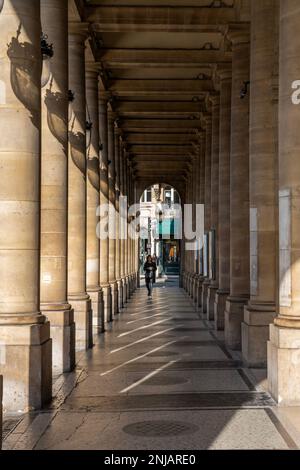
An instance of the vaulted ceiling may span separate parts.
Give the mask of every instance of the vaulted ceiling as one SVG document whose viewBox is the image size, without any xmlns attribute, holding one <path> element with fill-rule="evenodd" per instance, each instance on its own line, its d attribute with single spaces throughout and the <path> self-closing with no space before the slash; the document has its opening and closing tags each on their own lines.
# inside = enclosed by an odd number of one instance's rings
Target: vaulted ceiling
<svg viewBox="0 0 300 470">
<path fill-rule="evenodd" d="M 91 45 L 95 59 L 99 67 L 102 88 L 110 93 L 112 109 L 118 114 L 119 122 L 135 172 L 136 178 L 144 184 L 167 181 L 176 186 L 188 175 L 191 159 L 197 149 L 199 134 L 203 128 L 203 119 L 210 108 L 209 95 L 214 94 L 218 88 L 216 68 L 231 65 L 231 46 L 225 35 L 230 26 L 249 21 L 249 0 L 78 0 L 77 4 L 83 20 L 89 23 L 92 36 Z"/>
</svg>

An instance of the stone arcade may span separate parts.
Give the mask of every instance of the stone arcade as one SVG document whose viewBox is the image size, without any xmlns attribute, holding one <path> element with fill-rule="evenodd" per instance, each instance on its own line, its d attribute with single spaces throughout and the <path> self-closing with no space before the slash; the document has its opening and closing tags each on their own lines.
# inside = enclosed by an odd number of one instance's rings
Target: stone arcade
<svg viewBox="0 0 300 470">
<path fill-rule="evenodd" d="M 128 206 L 139 201 L 144 190 L 151 185 L 167 183 L 177 190 L 183 203 L 204 204 L 205 245 L 197 254 L 181 247 L 180 286 L 188 292 L 203 319 L 212 323 L 217 332 L 224 331 L 225 346 L 240 355 L 245 367 L 267 368 L 269 393 L 279 405 L 300 406 L 300 132 L 300 108 L 298 104 L 300 69 L 300 2 L 296 0 L 164 0 L 119 0 L 4 0 L 0 15 L 0 395 L 3 383 L 3 410 L 13 412 L 40 409 L 52 400 L 52 376 L 74 371 L 77 353 L 93 349 L 93 335 L 104 335 L 139 286 L 139 241 L 119 237 L 99 240 L 96 231 L 98 221 L 97 206 L 110 202 L 119 213 L 121 196 L 128 196 Z M 52 52 L 41 51 L 41 30 Z"/>
</svg>

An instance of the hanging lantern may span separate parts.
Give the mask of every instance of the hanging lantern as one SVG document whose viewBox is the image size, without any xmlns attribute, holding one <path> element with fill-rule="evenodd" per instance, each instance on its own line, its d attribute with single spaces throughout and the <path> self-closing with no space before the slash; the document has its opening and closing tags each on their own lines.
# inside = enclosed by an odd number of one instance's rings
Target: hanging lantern
<svg viewBox="0 0 300 470">
<path fill-rule="evenodd" d="M 51 58 L 53 57 L 54 53 L 53 48 L 53 44 L 49 44 L 47 41 L 48 37 L 46 34 L 42 33 L 41 36 L 41 50 L 43 63 L 42 66 L 41 87 L 45 87 L 49 81 L 51 77 Z"/>
</svg>

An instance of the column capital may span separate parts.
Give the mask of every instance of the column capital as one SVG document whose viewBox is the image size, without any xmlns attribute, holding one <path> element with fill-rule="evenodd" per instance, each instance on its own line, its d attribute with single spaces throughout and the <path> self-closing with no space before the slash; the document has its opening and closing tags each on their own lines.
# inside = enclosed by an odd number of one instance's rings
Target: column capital
<svg viewBox="0 0 300 470">
<path fill-rule="evenodd" d="M 85 63 L 85 67 L 86 75 L 91 75 L 91 77 L 96 76 L 98 77 L 99 75 L 99 68 L 95 62 L 93 61 L 86 61 Z"/>
<path fill-rule="evenodd" d="M 250 26 L 248 23 L 244 25 L 238 24 L 230 24 L 226 33 L 226 36 L 229 41 L 235 46 L 243 44 L 246 44 L 250 42 Z"/>
<path fill-rule="evenodd" d="M 211 131 L 212 119 L 212 115 L 207 113 L 203 113 L 202 116 L 202 118 L 206 132 L 210 129 Z"/>
<path fill-rule="evenodd" d="M 108 123 L 114 127 L 115 127 L 115 121 L 118 116 L 117 113 L 109 109 L 108 110 Z"/>
<path fill-rule="evenodd" d="M 123 134 L 123 130 L 118 126 L 118 122 L 117 124 L 118 119 L 115 119 L 114 123 L 115 125 L 115 134 L 117 137 L 121 137 Z"/>
<path fill-rule="evenodd" d="M 89 23 L 82 22 L 78 21 L 69 21 L 68 24 L 68 30 L 69 42 L 79 43 L 83 43 L 89 36 Z"/>
<path fill-rule="evenodd" d="M 101 90 L 100 88 L 99 92 L 98 97 L 99 95 L 99 103 L 107 106 L 109 100 L 111 96 L 110 93 L 105 90 Z"/>
<path fill-rule="evenodd" d="M 228 81 L 232 80 L 232 67 L 231 65 L 225 66 L 227 65 L 218 65 L 216 71 L 216 73 L 220 80 L 223 81 L 228 80 Z"/>
<path fill-rule="evenodd" d="M 202 129 L 197 129 L 196 131 L 196 135 L 199 143 L 200 143 L 202 139 L 203 139 L 205 135 L 205 131 Z"/>
<path fill-rule="evenodd" d="M 213 95 L 210 95 L 209 99 L 210 99 L 213 109 L 219 107 L 220 105 L 220 95 L 221 94 L 217 93 Z"/>
<path fill-rule="evenodd" d="M 121 146 L 124 151 L 126 151 L 127 147 L 127 143 L 125 139 L 124 140 L 124 135 L 121 141 Z"/>
</svg>

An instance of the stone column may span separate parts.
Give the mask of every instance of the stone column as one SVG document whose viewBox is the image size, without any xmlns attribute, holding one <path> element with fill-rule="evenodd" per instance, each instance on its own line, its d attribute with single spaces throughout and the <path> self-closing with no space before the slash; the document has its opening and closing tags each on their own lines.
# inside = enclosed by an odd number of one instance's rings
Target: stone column
<svg viewBox="0 0 300 470">
<path fill-rule="evenodd" d="M 92 347 L 92 317 L 91 300 L 86 290 L 86 188 L 86 107 L 85 84 L 85 41 L 87 33 L 86 25 L 81 23 L 69 23 L 69 87 L 75 98 L 72 104 L 73 112 L 69 124 L 69 154 L 68 177 L 68 298 L 74 310 L 74 317 L 76 325 L 76 346 L 78 350 Z"/>
<path fill-rule="evenodd" d="M 207 307 L 207 319 L 213 321 L 214 319 L 214 310 L 215 300 L 219 282 L 219 258 L 218 243 L 219 235 L 218 231 L 219 227 L 219 140 L 220 118 L 220 95 L 216 95 L 211 97 L 212 107 L 212 141 L 211 164 L 211 230 L 214 234 L 214 246 L 212 246 L 212 252 L 214 257 L 211 276 L 210 277 L 210 284 L 208 288 Z"/>
<path fill-rule="evenodd" d="M 110 206 L 111 204 L 112 214 L 115 209 L 116 199 L 116 190 L 115 183 L 116 179 L 115 168 L 115 153 L 114 130 L 116 116 L 114 112 L 108 110 L 108 158 L 109 162 L 108 169 L 109 198 Z M 110 217 L 109 224 L 110 224 L 109 231 L 110 235 L 109 240 L 109 281 L 111 289 L 112 299 L 112 314 L 114 315 L 118 313 L 118 287 L 116 279 L 116 268 L 115 264 L 116 254 L 116 228 L 115 217 Z"/>
<path fill-rule="evenodd" d="M 188 248 L 188 244 L 191 241 L 185 238 L 185 260 L 186 258 L 185 267 L 185 289 L 189 295 L 190 293 L 190 285 L 191 265 L 191 251 L 186 248 Z M 187 177 L 186 186 L 186 204 L 190 205 L 191 203 L 191 193 L 192 189 L 191 172 L 191 168 L 189 168 L 189 172 Z"/>
<path fill-rule="evenodd" d="M 133 241 L 131 237 L 129 237 L 129 279 L 130 291 L 130 295 L 132 295 L 133 291 Z M 131 163 L 130 162 L 129 171 L 129 205 L 130 207 L 133 203 L 133 179 Z M 130 216 L 130 220 L 129 218 L 130 224 L 133 220 L 133 216 Z"/>
<path fill-rule="evenodd" d="M 230 295 L 226 301 L 225 322 L 225 340 L 228 347 L 235 350 L 241 349 L 241 328 L 244 306 L 249 298 L 250 283 L 249 274 L 249 89 L 246 96 L 242 99 L 240 94 L 245 82 L 249 82 L 250 66 L 250 58 L 249 35 L 246 27 L 238 31 L 232 31 L 229 37 L 232 41 L 233 55 L 232 63 L 231 140 L 230 185 Z"/>
<path fill-rule="evenodd" d="M 193 154 L 192 156 L 191 172 L 190 193 L 190 203 L 192 207 L 193 221 L 193 229 L 195 229 L 195 174 L 196 166 L 195 157 Z M 193 293 L 193 288 L 195 269 L 195 253 L 192 249 L 189 253 L 190 260 L 189 279 L 189 294 L 192 299 Z"/>
<path fill-rule="evenodd" d="M 128 215 L 126 218 L 126 225 L 125 230 L 126 234 L 125 247 L 124 253 L 125 259 L 125 283 L 126 301 L 128 301 L 130 296 L 129 293 L 129 262 L 128 264 L 129 258 L 129 246 L 128 225 Z M 124 189 L 125 195 L 127 198 L 127 207 L 128 209 L 129 201 L 129 196 L 128 185 L 129 181 L 128 174 L 128 167 L 127 152 L 125 152 L 124 167 Z"/>
<path fill-rule="evenodd" d="M 115 158 L 116 190 L 116 203 L 115 201 L 116 209 L 116 245 L 115 268 L 117 285 L 118 293 L 118 312 L 120 312 L 122 307 L 122 291 L 121 268 L 121 262 L 120 257 L 121 251 L 120 228 L 120 205 L 119 203 L 120 193 L 120 141 L 122 130 L 117 126 L 117 122 L 115 126 L 114 138 L 114 142 L 115 150 L 114 149 Z"/>
<path fill-rule="evenodd" d="M 294 98 L 294 81 L 300 77 L 300 39 L 298 34 L 300 22 L 300 3 L 294 0 L 288 0 L 280 2 L 279 98 L 279 264 L 279 274 L 278 285 L 279 295 L 277 311 L 278 315 L 270 329 L 270 340 L 268 344 L 268 382 L 270 392 L 281 406 L 300 406 L 300 262 L 300 216 L 300 170 L 299 161 L 300 143 L 299 126 L 300 122 L 299 105 L 294 99 L 299 97 L 299 85 Z"/>
<path fill-rule="evenodd" d="M 128 218 L 128 270 L 127 268 L 128 276 L 128 281 L 129 297 L 131 297 L 132 293 L 132 274 L 131 267 L 132 257 L 132 240 L 130 236 L 129 228 L 129 224 L 130 224 L 132 220 L 131 214 Z M 132 188 L 131 165 L 130 161 L 128 161 L 128 203 L 129 207 L 131 206 L 132 202 Z"/>
<path fill-rule="evenodd" d="M 200 136 L 200 140 L 199 144 L 200 152 L 200 160 L 199 164 L 200 168 L 200 178 L 199 199 L 199 203 L 203 205 L 205 204 L 205 133 L 201 131 Z M 197 295 L 197 305 L 201 310 L 202 302 L 202 285 L 204 280 L 203 265 L 203 245 L 200 251 L 199 274 L 199 279 Z M 203 243 L 203 239 L 202 242 Z"/>
<path fill-rule="evenodd" d="M 41 125 L 41 85 L 40 2 L 36 0 L 5 0 L 0 16 L 0 29 L 1 33 L 0 50 L 1 89 L 0 146 L 0 298 L 0 373 L 4 378 L 4 388 L 3 405 L 5 410 L 16 412 L 22 410 L 37 409 L 51 400 L 52 379 L 50 325 L 45 316 L 39 312 L 40 290 L 40 149 Z"/>
<path fill-rule="evenodd" d="M 197 145 L 195 145 L 196 155 L 196 170 L 195 177 L 196 181 L 195 202 L 196 206 L 200 204 L 200 187 L 201 183 L 200 176 L 201 167 L 200 169 L 201 161 L 201 148 L 200 137 L 199 135 Z M 197 307 L 198 304 L 198 296 L 200 277 L 199 271 L 200 265 L 200 257 L 199 238 L 197 238 L 197 244 L 198 242 L 196 257 L 195 270 L 196 274 L 195 275 L 194 285 L 193 300 Z"/>
<path fill-rule="evenodd" d="M 106 93 L 99 89 L 99 129 L 101 146 L 100 159 L 100 207 L 102 206 L 103 212 L 100 217 L 100 225 L 105 223 L 105 219 L 109 215 L 103 209 L 104 207 L 108 207 L 109 201 L 108 170 L 108 139 L 107 116 L 107 111 L 108 97 Z M 109 282 L 109 239 L 102 236 L 100 238 L 100 283 L 103 292 L 104 310 L 104 320 L 109 323 L 112 319 L 112 301 L 111 288 Z"/>
<path fill-rule="evenodd" d="M 90 132 L 90 142 L 87 142 L 87 241 L 87 291 L 90 296 L 92 302 L 93 318 L 93 325 L 98 334 L 104 331 L 104 314 L 103 291 L 99 284 L 100 280 L 100 241 L 97 232 L 97 225 L 98 221 L 97 212 L 100 202 L 100 177 L 99 148 L 99 126 L 98 81 L 98 72 L 94 63 L 86 62 L 86 90 L 87 112 L 87 121 L 92 126 Z"/>
<path fill-rule="evenodd" d="M 228 70 L 219 70 L 220 84 L 220 130 L 219 153 L 219 187 L 218 189 L 219 197 L 219 287 L 216 295 L 214 311 L 215 330 L 224 330 L 225 312 L 225 304 L 230 292 L 230 169 L 231 125 L 231 100 L 232 78 L 232 73 L 231 68 Z"/>
<path fill-rule="evenodd" d="M 122 211 L 120 211 L 121 216 L 120 219 L 120 265 L 121 287 L 121 297 L 120 301 L 121 305 L 121 308 L 123 308 L 126 301 L 125 288 L 125 241 L 124 237 L 125 233 L 125 220 Z M 124 191 L 124 150 L 125 152 L 124 142 L 122 141 L 120 145 L 120 163 L 119 161 L 120 167 L 120 196 L 123 198 L 125 194 Z M 123 211 L 123 205 L 122 208 Z M 121 205 L 120 208 L 121 210 Z"/>
<path fill-rule="evenodd" d="M 250 300 L 244 311 L 244 322 L 242 326 L 242 348 L 244 361 L 251 366 L 267 365 L 267 342 L 269 338 L 269 325 L 274 321 L 277 290 L 277 243 L 278 203 L 277 199 L 278 185 L 278 159 L 277 155 L 278 143 L 277 135 L 278 129 L 278 100 L 274 100 L 274 87 L 278 66 L 279 0 L 263 0 L 259 2 L 251 2 L 251 72 L 250 79 L 251 85 L 250 108 L 250 250 L 251 269 L 250 274 Z"/>
<path fill-rule="evenodd" d="M 205 211 L 204 230 L 206 235 L 208 235 L 210 229 L 211 223 L 211 164 L 212 130 L 212 119 L 209 115 L 205 119 L 206 134 L 205 139 Z M 207 304 L 208 288 L 210 283 L 208 275 L 205 278 L 202 284 L 201 311 L 203 314 L 207 313 Z"/>
<path fill-rule="evenodd" d="M 53 371 L 58 374 L 72 370 L 75 365 L 75 333 L 74 312 L 67 300 L 67 245 L 68 175 L 68 42 L 68 0 L 41 0 L 41 16 L 42 30 L 48 37 L 48 42 L 53 44 L 54 55 L 51 59 L 51 74 L 48 81 L 42 89 L 42 109 L 41 194 L 41 229 L 40 304 L 41 310 L 51 322 L 50 329 L 53 345 Z"/>
<path fill-rule="evenodd" d="M 194 224 L 193 230 L 197 229 L 196 228 L 196 215 L 197 193 L 198 186 L 197 175 L 197 166 L 198 160 L 197 155 L 197 151 L 193 156 L 192 179 L 192 198 L 191 202 L 193 209 L 193 226 Z M 191 251 L 191 259 L 192 263 L 191 268 L 191 285 L 190 294 L 194 302 L 195 291 L 196 279 L 196 251 Z M 196 238 L 195 241 L 196 243 Z"/>
</svg>

